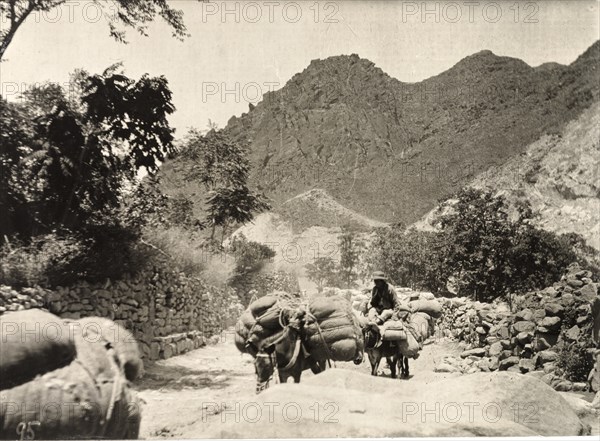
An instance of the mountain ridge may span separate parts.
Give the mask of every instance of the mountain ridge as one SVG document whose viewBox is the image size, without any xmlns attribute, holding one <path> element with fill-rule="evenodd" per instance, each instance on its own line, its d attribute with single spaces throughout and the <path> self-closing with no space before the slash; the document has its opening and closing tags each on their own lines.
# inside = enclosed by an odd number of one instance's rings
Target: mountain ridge
<svg viewBox="0 0 600 441">
<path fill-rule="evenodd" d="M 355 54 L 312 60 L 304 70 L 294 75 L 281 89 L 266 93 L 261 101 L 239 117 L 232 117 L 224 130 L 237 141 L 247 146 L 252 167 L 251 184 L 271 198 L 275 209 L 291 198 L 316 188 L 322 189 L 339 204 L 359 214 L 380 222 L 414 223 L 437 204 L 469 182 L 481 171 L 500 166 L 545 134 L 557 134 L 570 121 L 577 117 L 599 97 L 599 78 L 600 42 L 596 42 L 568 66 L 547 64 L 533 68 L 520 59 L 496 55 L 487 49 L 464 58 L 442 73 L 417 83 L 404 83 L 390 76 L 372 62 Z"/>
<path fill-rule="evenodd" d="M 390 76 L 370 61 L 353 54 L 312 61 L 303 71 L 293 76 L 282 89 L 271 92 L 247 114 L 231 118 L 225 130 L 237 140 L 248 144 L 253 168 L 252 182 L 279 204 L 298 194 L 314 188 L 323 188 L 339 203 L 359 213 L 383 222 L 413 222 L 433 207 L 438 200 L 448 196 L 471 179 L 477 171 L 502 164 L 544 134 L 559 131 L 563 125 L 577 116 L 598 96 L 597 42 L 568 67 L 537 69 L 516 58 L 498 56 L 487 50 L 468 56 L 446 71 L 418 83 L 404 83 Z"/>
</svg>

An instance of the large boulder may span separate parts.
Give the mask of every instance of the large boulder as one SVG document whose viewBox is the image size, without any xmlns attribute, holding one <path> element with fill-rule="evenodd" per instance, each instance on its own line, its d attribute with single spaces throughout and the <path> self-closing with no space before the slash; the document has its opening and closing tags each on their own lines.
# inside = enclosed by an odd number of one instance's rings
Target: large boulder
<svg viewBox="0 0 600 441">
<path fill-rule="evenodd" d="M 229 412 L 208 424 L 203 420 L 187 428 L 180 434 L 182 438 L 197 436 L 201 432 L 203 438 L 302 438 L 377 437 L 536 436 L 572 436 L 589 434 L 589 426 L 583 424 L 564 398 L 550 387 L 533 377 L 509 373 L 480 373 L 426 383 L 417 381 L 401 382 L 375 377 L 349 370 L 337 369 L 310 378 L 301 385 L 284 384 L 274 387 L 259 395 L 240 400 L 238 413 L 252 405 L 250 417 Z"/>
</svg>

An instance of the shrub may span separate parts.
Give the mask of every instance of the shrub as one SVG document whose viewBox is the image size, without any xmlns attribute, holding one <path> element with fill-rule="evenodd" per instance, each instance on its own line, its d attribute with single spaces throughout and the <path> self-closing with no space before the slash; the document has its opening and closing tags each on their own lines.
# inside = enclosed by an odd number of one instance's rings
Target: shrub
<svg viewBox="0 0 600 441">
<path fill-rule="evenodd" d="M 80 264 L 87 251 L 88 244 L 72 236 L 61 237 L 55 233 L 37 237 L 27 244 L 21 243 L 5 243 L 0 252 L 0 283 L 17 288 L 35 286 L 50 287 L 67 284 L 83 276 L 83 269 Z"/>
<path fill-rule="evenodd" d="M 557 369 L 556 373 L 573 382 L 586 382 L 590 371 L 594 366 L 594 357 L 590 349 L 596 346 L 591 338 L 591 330 L 582 330 L 582 336 L 578 341 L 570 343 L 563 341 L 558 349 Z"/>
</svg>

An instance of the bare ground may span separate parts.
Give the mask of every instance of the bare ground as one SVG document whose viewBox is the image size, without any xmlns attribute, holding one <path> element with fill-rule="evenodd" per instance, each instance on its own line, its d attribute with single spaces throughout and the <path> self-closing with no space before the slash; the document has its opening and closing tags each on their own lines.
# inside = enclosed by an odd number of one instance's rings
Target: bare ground
<svg viewBox="0 0 600 441">
<path fill-rule="evenodd" d="M 222 409 L 232 409 L 240 396 L 247 396 L 255 392 L 254 366 L 250 356 L 239 353 L 234 345 L 232 333 L 224 333 L 216 344 L 192 351 L 183 355 L 160 361 L 146 368 L 145 376 L 135 387 L 144 403 L 140 438 L 161 438 L 180 437 L 187 427 L 199 420 L 209 422 L 218 416 Z M 419 358 L 410 362 L 411 377 L 425 382 L 459 374 L 433 373 L 434 366 L 447 354 L 459 354 L 461 350 L 456 343 L 440 340 L 424 346 Z M 371 372 L 368 360 L 364 360 L 362 364 L 357 366 L 352 363 L 336 363 L 335 368 L 357 370 L 367 373 Z M 395 387 L 401 388 L 403 382 L 408 380 L 391 380 Z M 382 360 L 382 376 L 389 376 L 389 371 Z M 196 433 L 193 437 L 201 438 L 203 433 Z M 303 376 L 313 375 L 310 371 L 306 371 Z"/>
</svg>

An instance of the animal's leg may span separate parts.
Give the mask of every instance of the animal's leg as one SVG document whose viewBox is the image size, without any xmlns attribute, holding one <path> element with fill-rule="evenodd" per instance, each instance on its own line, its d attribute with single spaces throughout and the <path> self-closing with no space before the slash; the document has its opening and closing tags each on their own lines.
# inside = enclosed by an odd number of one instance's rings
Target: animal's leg
<svg viewBox="0 0 600 441">
<path fill-rule="evenodd" d="M 388 364 L 390 368 L 391 374 L 391 378 L 397 378 L 397 369 L 396 371 L 397 358 L 394 356 L 390 357 L 386 357 L 387 359 Z"/>
<path fill-rule="evenodd" d="M 381 358 L 381 354 L 377 353 L 378 354 L 373 354 L 369 353 L 369 359 L 372 369 L 371 373 L 373 376 L 377 376 L 379 365 Z"/>
<path fill-rule="evenodd" d="M 288 373 L 284 373 L 280 371 L 279 370 L 279 375 L 280 383 L 285 384 L 289 378 L 289 374 Z"/>
<path fill-rule="evenodd" d="M 400 368 L 401 366 L 402 378 L 408 378 L 409 376 L 409 361 L 408 357 L 404 356 L 400 356 L 399 363 Z"/>
<path fill-rule="evenodd" d="M 307 361 L 308 365 L 313 373 L 317 374 L 325 370 L 325 363 L 321 361 L 313 359 L 312 357 L 308 357 L 306 361 Z"/>
</svg>

